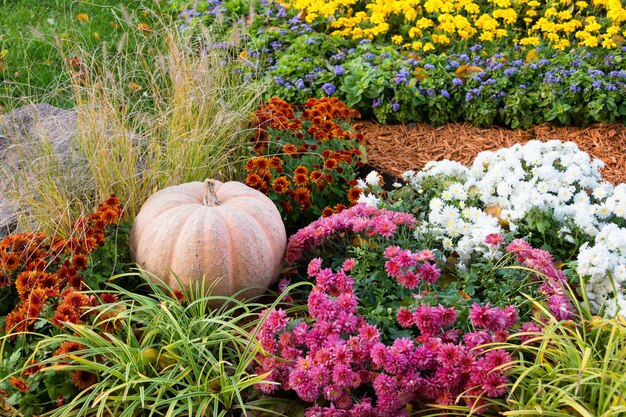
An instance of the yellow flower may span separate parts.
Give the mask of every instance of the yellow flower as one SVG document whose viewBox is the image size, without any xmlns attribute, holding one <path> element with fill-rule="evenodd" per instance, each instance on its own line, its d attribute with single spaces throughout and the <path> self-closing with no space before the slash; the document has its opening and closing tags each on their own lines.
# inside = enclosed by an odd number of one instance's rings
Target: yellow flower
<svg viewBox="0 0 626 417">
<path fill-rule="evenodd" d="M 427 51 L 435 50 L 435 48 L 433 44 L 429 42 L 425 43 L 427 44 L 424 44 L 423 48 L 422 48 L 424 52 L 429 52 Z"/>
<path fill-rule="evenodd" d="M 416 41 L 411 44 L 412 49 L 416 50 L 420 50 L 422 48 L 423 44 L 421 41 Z"/>
<path fill-rule="evenodd" d="M 432 20 L 425 18 L 420 18 L 416 23 L 416 27 L 422 29 L 426 29 L 426 28 L 434 26 L 434 24 Z"/>
<path fill-rule="evenodd" d="M 561 21 L 565 20 L 569 20 L 572 18 L 572 14 L 569 11 L 565 10 L 567 11 L 562 11 L 557 14 L 557 19 Z"/>
<path fill-rule="evenodd" d="M 529 9 L 528 11 L 527 9 L 526 15 L 530 17 L 534 17 L 538 14 L 536 10 Z"/>
<path fill-rule="evenodd" d="M 553 7 L 551 7 L 545 10 L 543 17 L 548 18 L 553 17 L 557 15 L 557 12 L 555 8 Z"/>
<path fill-rule="evenodd" d="M 507 9 L 503 9 L 495 10 L 493 13 L 493 17 L 496 18 L 502 18 L 505 23 L 509 24 L 513 24 L 516 22 L 517 18 L 517 14 L 514 9 L 509 8 Z"/>
<path fill-rule="evenodd" d="M 466 5 L 465 4 L 464 8 L 468 13 L 473 14 L 478 14 L 480 11 L 480 7 L 474 3 L 470 3 Z"/>
<path fill-rule="evenodd" d="M 602 43 L 602 47 L 605 49 L 609 49 L 614 48 L 617 46 L 615 42 L 612 38 L 608 37 L 605 37 Z"/>
<path fill-rule="evenodd" d="M 444 34 L 442 35 L 433 34 L 432 37 L 433 42 L 438 43 L 445 45 L 446 45 L 450 43 L 450 40 L 447 35 Z"/>
<path fill-rule="evenodd" d="M 563 50 L 569 47 L 570 47 L 570 41 L 566 39 L 561 39 L 554 47 L 559 50 Z"/>
<path fill-rule="evenodd" d="M 522 45 L 530 45 L 534 46 L 539 45 L 540 41 L 537 37 L 525 37 L 527 38 L 523 38 L 518 42 Z"/>
<path fill-rule="evenodd" d="M 615 35 L 619 33 L 620 28 L 616 26 L 612 26 L 607 29 L 606 34 L 611 36 Z"/>
<path fill-rule="evenodd" d="M 414 27 L 409 30 L 408 34 L 411 39 L 418 37 L 420 37 L 422 34 L 422 30 L 421 30 L 418 28 Z"/>
<path fill-rule="evenodd" d="M 511 1 L 509 0 L 490 0 L 493 4 L 501 8 L 506 8 L 511 6 Z"/>
<path fill-rule="evenodd" d="M 403 43 L 403 37 L 399 35 L 395 35 L 391 37 L 392 44 L 393 43 L 398 45 Z"/>
<path fill-rule="evenodd" d="M 581 9 L 585 9 L 588 5 L 588 3 L 584 1 L 579 1 L 575 3 L 576 6 Z"/>
<path fill-rule="evenodd" d="M 534 8 L 539 7 L 541 5 L 538 1 L 534 0 L 532 0 L 527 3 L 528 6 Z"/>
<path fill-rule="evenodd" d="M 486 31 L 482 33 L 479 38 L 482 41 L 492 41 L 494 38 L 494 32 L 488 31 Z"/>
<path fill-rule="evenodd" d="M 589 36 L 584 40 L 583 45 L 589 47 L 594 47 L 598 46 L 598 41 L 597 37 L 593 36 Z"/>
<path fill-rule="evenodd" d="M 551 41 L 556 42 L 560 40 L 560 37 L 555 33 L 549 33 L 545 34 L 545 37 Z"/>
</svg>

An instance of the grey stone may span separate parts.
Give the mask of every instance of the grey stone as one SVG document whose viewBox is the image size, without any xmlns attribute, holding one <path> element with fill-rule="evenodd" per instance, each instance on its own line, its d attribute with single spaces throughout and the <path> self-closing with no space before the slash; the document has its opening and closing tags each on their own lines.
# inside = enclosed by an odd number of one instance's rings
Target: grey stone
<svg viewBox="0 0 626 417">
<path fill-rule="evenodd" d="M 28 177 L 29 168 L 41 157 L 42 146 L 49 147 L 48 155 L 52 154 L 57 158 L 60 166 L 68 166 L 70 159 L 70 151 L 71 139 L 76 135 L 78 118 L 76 111 L 62 109 L 43 103 L 29 105 L 19 108 L 0 116 L 0 161 L 2 165 L 0 169 L 0 237 L 16 231 L 18 216 L 18 204 L 9 195 L 9 191 L 18 189 L 22 193 L 28 193 L 28 187 L 22 187 L 16 182 L 18 178 L 22 181 Z"/>
</svg>

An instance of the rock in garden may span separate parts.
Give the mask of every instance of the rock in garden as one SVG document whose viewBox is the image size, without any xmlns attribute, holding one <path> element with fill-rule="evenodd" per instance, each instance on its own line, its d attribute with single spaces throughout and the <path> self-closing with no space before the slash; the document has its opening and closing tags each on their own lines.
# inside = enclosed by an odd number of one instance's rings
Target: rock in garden
<svg viewBox="0 0 626 417">
<path fill-rule="evenodd" d="M 18 205 L 11 190 L 18 189 L 24 197 L 29 191 L 26 186 L 30 177 L 29 172 L 33 163 L 42 157 L 44 147 L 48 147 L 46 155 L 55 155 L 60 166 L 68 166 L 70 159 L 70 144 L 77 131 L 77 114 L 75 110 L 66 110 L 42 103 L 22 107 L 0 116 L 0 161 L 2 165 L 0 172 L 0 237 L 14 231 L 17 225 L 18 211 Z"/>
<path fill-rule="evenodd" d="M 18 222 L 18 216 L 24 214 L 24 205 L 19 205 L 17 200 L 28 198 L 36 188 L 34 172 L 46 172 L 47 178 L 56 181 L 60 184 L 86 184 L 85 178 L 86 172 L 79 149 L 79 143 L 76 139 L 79 134 L 79 112 L 75 109 L 67 110 L 43 103 L 24 106 L 0 116 L 0 238 L 16 231 Z M 78 186 L 73 191 L 78 197 L 81 190 Z M 144 142 L 137 136 L 137 144 Z M 111 133 L 110 140 L 114 140 L 115 135 Z"/>
</svg>

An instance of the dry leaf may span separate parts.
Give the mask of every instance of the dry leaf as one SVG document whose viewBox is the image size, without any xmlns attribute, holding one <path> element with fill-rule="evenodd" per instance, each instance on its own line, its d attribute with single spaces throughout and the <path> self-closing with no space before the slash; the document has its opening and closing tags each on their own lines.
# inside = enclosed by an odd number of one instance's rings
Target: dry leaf
<svg viewBox="0 0 626 417">
<path fill-rule="evenodd" d="M 144 33 L 149 33 L 153 31 L 154 29 L 149 26 L 148 24 L 144 23 L 139 23 L 136 28 Z"/>
<path fill-rule="evenodd" d="M 129 82 L 128 87 L 130 90 L 135 91 L 139 91 L 143 88 L 140 85 L 134 82 Z"/>
</svg>

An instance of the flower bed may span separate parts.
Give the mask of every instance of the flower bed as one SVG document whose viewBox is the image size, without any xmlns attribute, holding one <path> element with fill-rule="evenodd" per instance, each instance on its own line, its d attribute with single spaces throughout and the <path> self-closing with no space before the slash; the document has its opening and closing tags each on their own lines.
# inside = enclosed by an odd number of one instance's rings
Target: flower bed
<svg viewBox="0 0 626 417">
<path fill-rule="evenodd" d="M 292 230 L 281 281 L 263 297 L 247 301 L 207 295 L 202 285 L 180 288 L 163 286 L 146 271 L 133 271 L 126 262 L 127 242 L 112 232 L 127 232 L 129 224 L 116 225 L 123 216 L 122 203 L 113 196 L 94 213 L 74 223 L 74 237 L 63 239 L 36 234 L 12 235 L 0 242 L 4 294 L 15 299 L 2 318 L 0 392 L 21 415 L 141 416 L 151 411 L 183 417 L 197 412 L 220 416 L 276 411 L 299 416 L 384 417 L 453 413 L 457 415 L 527 415 L 538 411 L 566 415 L 574 408 L 589 416 L 625 412 L 626 404 L 617 393 L 625 390 L 622 358 L 626 343 L 626 184 L 613 185 L 602 180 L 601 164 L 570 142 L 534 141 L 477 155 L 471 167 L 452 161 L 429 162 L 422 170 L 405 172 L 402 179 L 383 190 L 382 177 L 374 171 L 359 179 L 356 173 L 362 136 L 347 123 L 356 113 L 334 98 L 321 98 L 299 106 L 274 98 L 253 115 L 254 136 L 246 174 L 248 183 L 269 195 Z M 309 197 L 297 201 L 298 189 Z M 538 385 L 546 395 L 536 397 Z M 196 204 L 191 209 L 212 210 Z"/>
<path fill-rule="evenodd" d="M 526 128 L 549 120 L 566 125 L 586 125 L 591 123 L 620 121 L 626 113 L 624 86 L 626 75 L 626 62 L 623 58 L 626 11 L 619 1 L 568 2 L 443 2 L 430 0 L 425 2 L 395 1 L 390 3 L 370 2 L 301 1 L 281 4 L 271 2 L 258 5 L 256 18 L 248 30 L 252 40 L 248 45 L 219 45 L 225 47 L 245 48 L 240 57 L 272 81 L 269 95 L 301 103 L 312 97 L 336 96 L 367 117 L 373 116 L 382 123 L 405 122 L 427 122 L 433 125 L 463 120 L 482 127 L 494 124 Z"/>
</svg>

